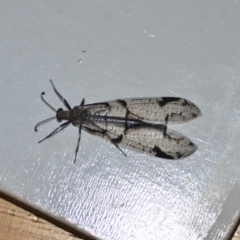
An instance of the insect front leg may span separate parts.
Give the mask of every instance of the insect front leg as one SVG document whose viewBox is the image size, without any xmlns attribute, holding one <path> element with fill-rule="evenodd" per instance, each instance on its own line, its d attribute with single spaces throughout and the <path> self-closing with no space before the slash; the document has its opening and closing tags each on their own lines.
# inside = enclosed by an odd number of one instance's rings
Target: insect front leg
<svg viewBox="0 0 240 240">
<path fill-rule="evenodd" d="M 55 135 L 66 128 L 71 122 L 69 121 L 67 122 L 66 122 L 62 124 L 51 133 L 45 137 L 45 138 L 38 142 L 39 143 L 40 143 L 45 140 Z"/>
<path fill-rule="evenodd" d="M 74 164 L 75 163 L 76 163 L 77 154 L 79 149 L 80 141 L 81 137 L 81 133 L 82 125 L 80 125 L 79 128 L 79 133 L 77 145 L 75 152 Z"/>
<path fill-rule="evenodd" d="M 67 109 L 71 110 L 71 108 L 66 99 L 61 96 L 61 95 L 57 90 L 53 84 L 52 80 L 50 80 L 51 83 L 54 90 L 56 94 L 63 103 L 67 108 Z"/>
</svg>

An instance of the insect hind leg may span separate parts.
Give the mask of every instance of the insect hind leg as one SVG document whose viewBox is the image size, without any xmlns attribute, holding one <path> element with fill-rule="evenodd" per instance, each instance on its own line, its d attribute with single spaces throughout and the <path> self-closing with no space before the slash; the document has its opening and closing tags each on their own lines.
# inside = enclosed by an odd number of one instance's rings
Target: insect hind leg
<svg viewBox="0 0 240 240">
<path fill-rule="evenodd" d="M 128 156 L 127 155 L 118 145 L 118 143 L 120 143 L 122 139 L 122 135 L 121 135 L 114 139 L 110 137 L 106 130 L 101 129 L 101 128 L 92 122 L 91 122 L 94 126 L 98 128 L 99 130 L 92 129 L 88 127 L 84 126 L 83 125 L 83 129 L 91 134 L 96 135 L 97 135 L 104 138 L 105 136 L 117 149 L 118 147 L 118 149 L 124 156 Z"/>
</svg>

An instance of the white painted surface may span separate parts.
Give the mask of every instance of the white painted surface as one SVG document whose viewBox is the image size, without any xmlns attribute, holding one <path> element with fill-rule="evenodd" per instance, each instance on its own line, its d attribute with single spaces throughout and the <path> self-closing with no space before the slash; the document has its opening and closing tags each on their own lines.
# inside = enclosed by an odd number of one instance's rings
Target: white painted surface
<svg viewBox="0 0 240 240">
<path fill-rule="evenodd" d="M 0 189 L 33 206 L 101 239 L 121 240 L 128 239 L 224 239 L 239 216 L 240 212 L 240 159 L 239 155 L 240 115 L 240 27 L 240 1 L 191 1 L 187 0 L 179 1 L 43 1 L 28 0 L 16 1 L 10 0 L 1 4 L 0 13 L 0 73 L 1 89 L 0 100 L 1 104 L 0 177 Z M 63 106 L 54 94 L 49 81 L 51 77 L 60 93 L 68 100 L 71 106 L 78 105 L 84 96 L 87 103 L 126 97 L 179 96 L 193 101 L 204 112 L 202 117 L 186 124 L 171 127 L 189 137 L 199 146 L 199 150 L 189 158 L 179 161 L 167 161 L 127 151 L 128 157 L 124 157 L 116 148 L 98 138 L 83 133 L 77 163 L 73 164 L 74 152 L 77 140 L 77 128 L 70 127 L 56 136 L 40 144 L 36 144 L 59 124 L 53 122 L 41 127 L 36 134 L 33 129 L 37 122 L 55 114 L 40 101 L 40 93 L 45 90 L 47 99 L 56 109 Z"/>
</svg>

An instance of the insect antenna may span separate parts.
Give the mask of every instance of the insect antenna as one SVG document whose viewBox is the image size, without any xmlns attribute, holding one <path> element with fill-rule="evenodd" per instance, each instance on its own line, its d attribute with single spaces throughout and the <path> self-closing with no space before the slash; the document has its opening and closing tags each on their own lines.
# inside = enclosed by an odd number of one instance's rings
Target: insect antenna
<svg viewBox="0 0 240 240">
<path fill-rule="evenodd" d="M 55 92 L 59 98 L 70 111 L 71 109 L 71 108 L 67 101 L 63 98 L 59 92 L 58 92 L 53 84 L 52 80 L 50 80 L 50 81 Z M 36 132 L 37 130 L 37 128 L 42 125 L 52 120 L 56 119 L 56 117 L 53 117 L 42 121 L 38 123 L 37 124 L 34 129 L 35 129 Z M 43 97 L 44 94 L 45 96 L 45 92 L 42 92 L 41 94 L 41 98 L 44 103 L 51 109 L 55 112 L 57 113 L 57 110 L 48 103 Z"/>
<path fill-rule="evenodd" d="M 44 124 L 52 120 L 56 119 L 56 115 L 55 117 L 52 117 L 48 119 L 42 121 L 36 124 L 35 128 L 34 128 L 36 132 L 37 130 L 37 129 L 39 126 Z M 41 98 L 44 103 L 51 109 L 55 112 L 57 112 L 43 97 L 44 94 L 45 96 L 45 92 L 42 92 L 41 94 Z"/>
<path fill-rule="evenodd" d="M 42 121 L 36 124 L 35 128 L 34 128 L 37 133 L 37 128 L 41 125 L 42 125 L 52 120 L 56 119 L 56 115 L 55 117 L 52 117 L 48 119 Z"/>
<path fill-rule="evenodd" d="M 45 96 L 45 92 L 42 92 L 41 94 L 41 98 L 44 103 L 51 109 L 55 112 L 58 112 L 46 101 L 43 97 L 44 94 Z"/>
</svg>

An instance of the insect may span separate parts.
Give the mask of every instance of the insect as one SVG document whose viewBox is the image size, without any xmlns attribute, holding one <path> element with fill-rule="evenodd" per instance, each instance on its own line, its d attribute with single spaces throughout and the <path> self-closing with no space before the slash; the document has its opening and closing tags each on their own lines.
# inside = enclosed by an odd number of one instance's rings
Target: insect
<svg viewBox="0 0 240 240">
<path fill-rule="evenodd" d="M 139 152 L 149 154 L 160 158 L 169 159 L 181 159 L 190 155 L 196 151 L 197 147 L 192 141 L 183 135 L 175 131 L 168 129 L 167 124 L 182 123 L 196 118 L 202 115 L 200 109 L 190 101 L 183 98 L 171 97 L 147 98 L 137 98 L 121 99 L 85 105 L 85 100 L 84 98 L 79 106 L 76 106 L 72 109 L 66 100 L 62 97 L 53 84 L 52 79 L 50 81 L 56 94 L 68 110 L 64 110 L 60 108 L 56 110 L 43 98 L 44 92 L 41 93 L 41 98 L 44 103 L 56 113 L 56 116 L 40 122 L 35 126 L 35 131 L 41 125 L 55 119 L 60 122 L 64 120 L 66 121 L 43 139 L 39 143 L 55 135 L 67 127 L 71 123 L 79 129 L 79 135 L 75 152 L 74 163 L 76 162 L 81 136 L 82 129 L 91 134 L 99 136 L 106 139 L 116 147 L 126 156 L 125 152 L 122 150 L 122 146 Z"/>
</svg>

